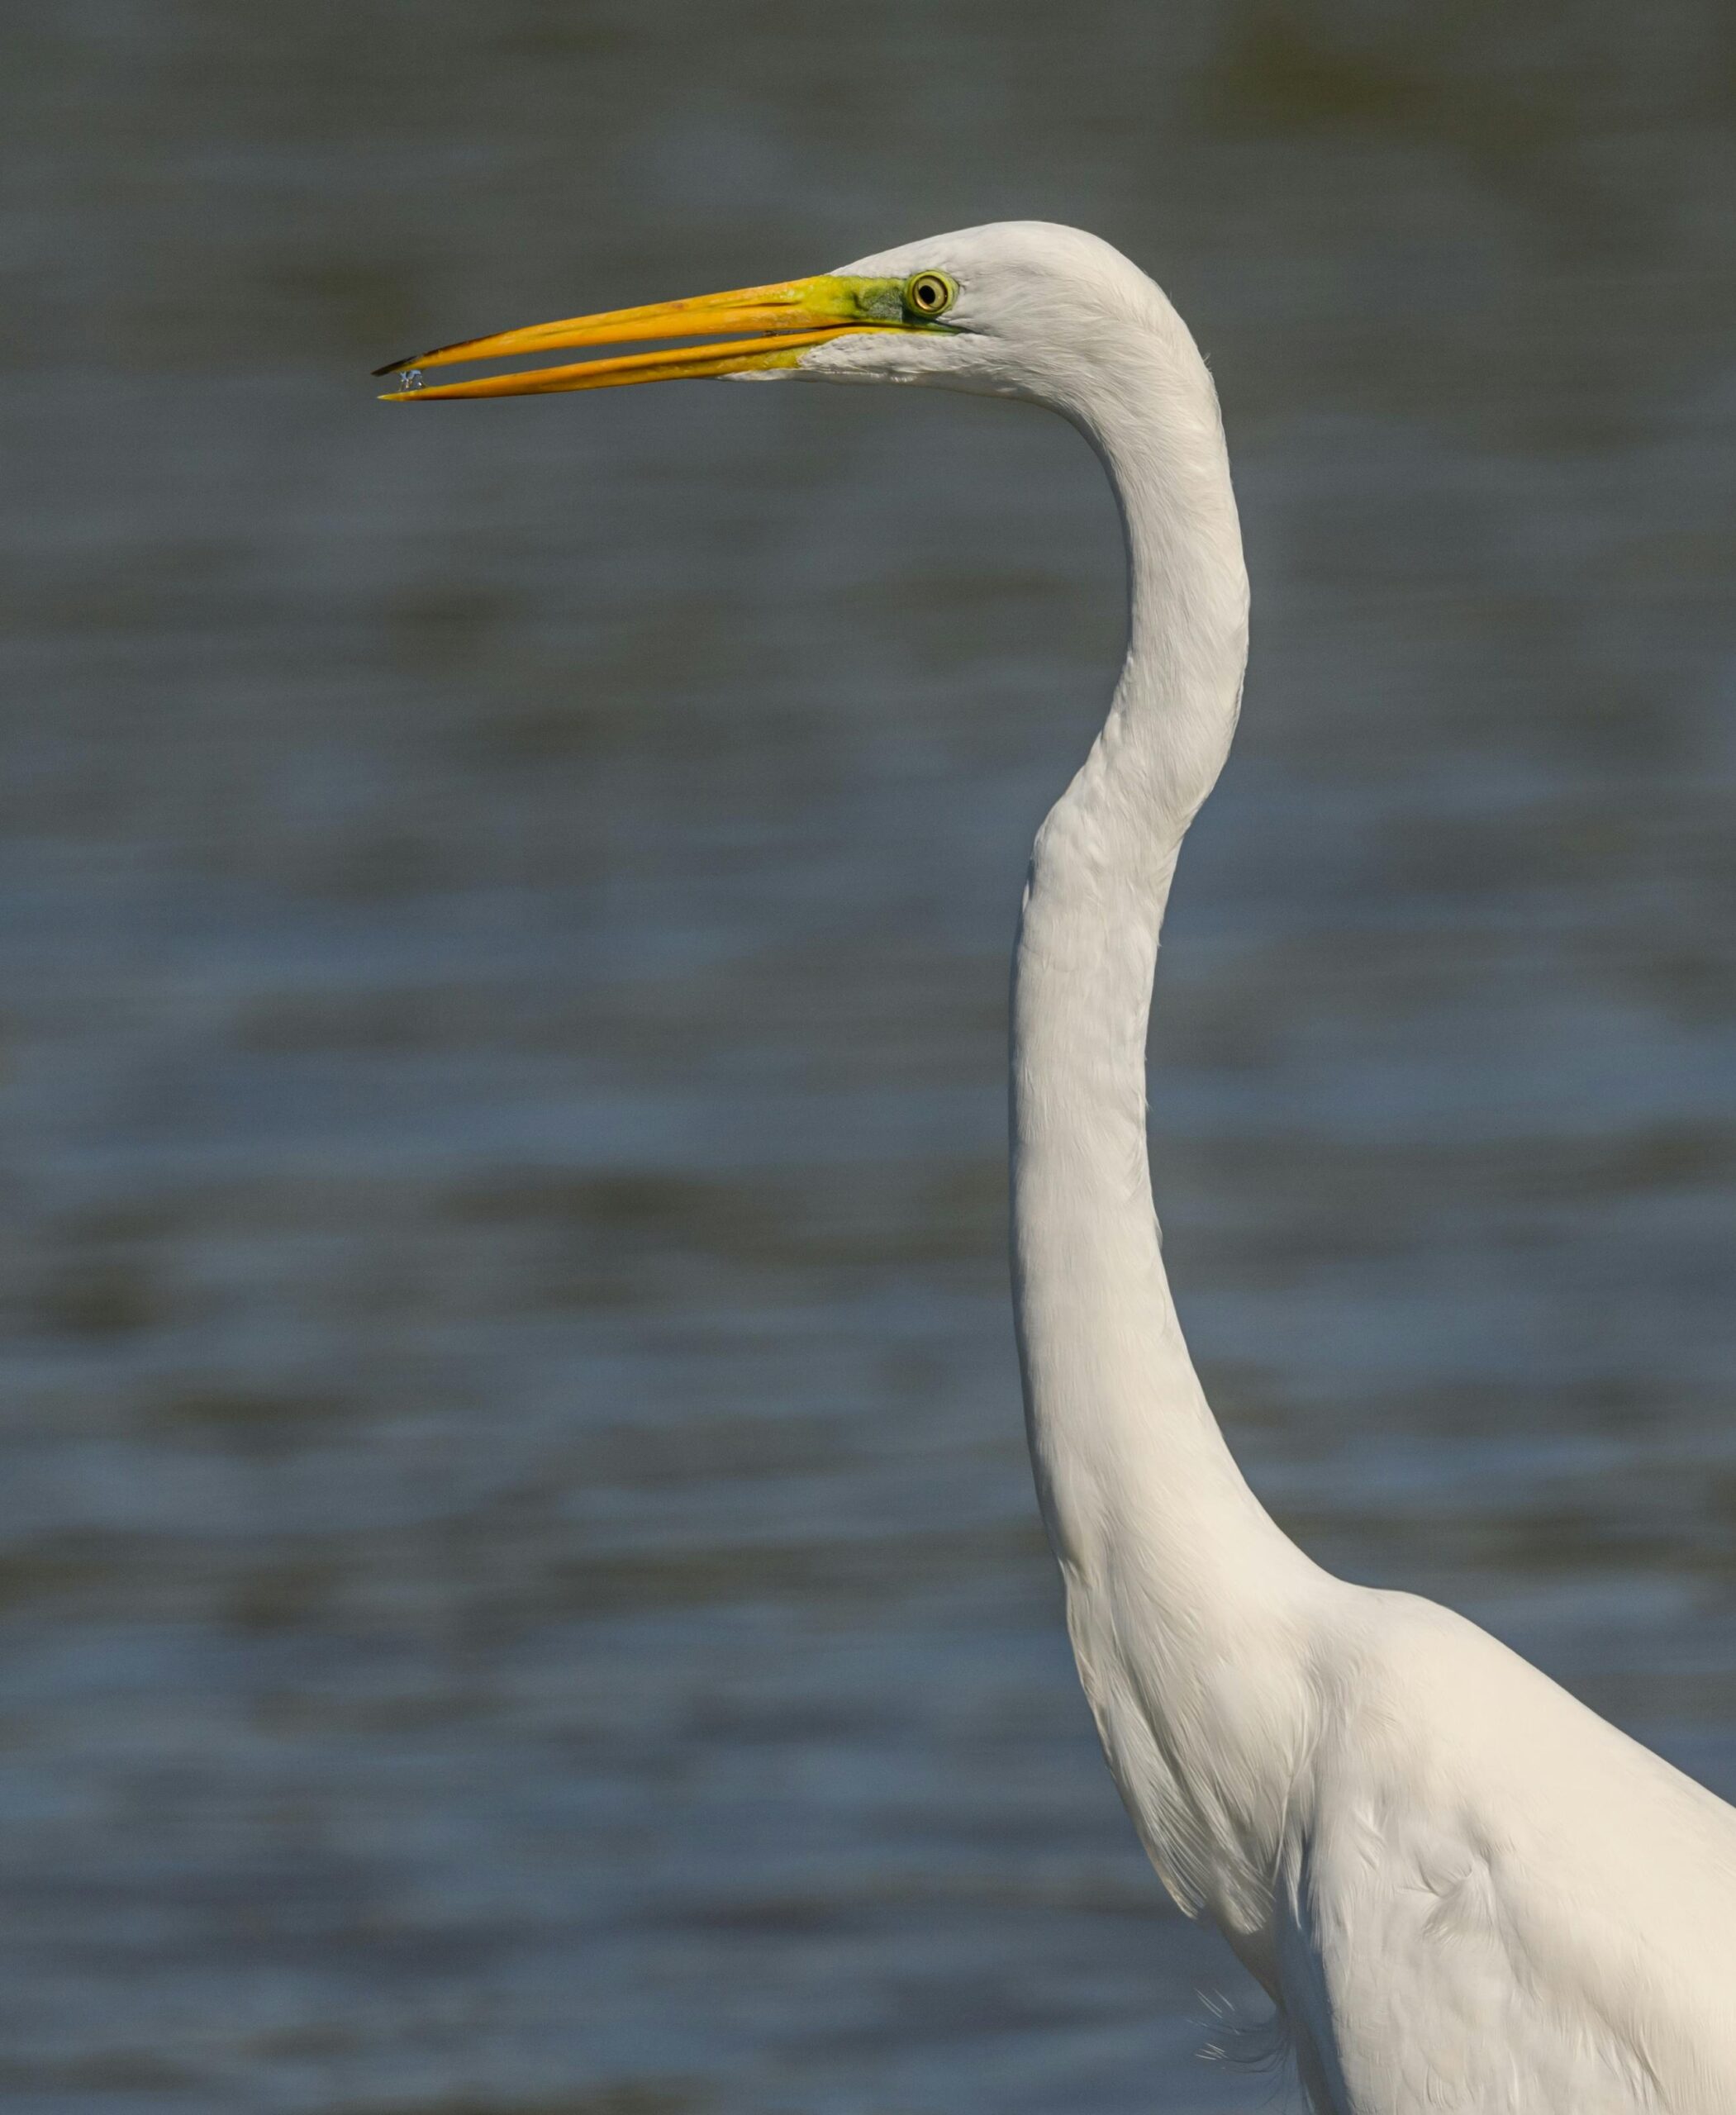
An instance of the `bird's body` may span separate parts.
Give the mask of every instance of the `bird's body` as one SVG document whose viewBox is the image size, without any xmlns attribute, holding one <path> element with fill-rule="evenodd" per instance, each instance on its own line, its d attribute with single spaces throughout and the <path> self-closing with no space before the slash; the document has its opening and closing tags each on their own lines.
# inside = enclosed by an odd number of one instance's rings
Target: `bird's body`
<svg viewBox="0 0 1736 2115">
<path fill-rule="evenodd" d="M 1422 1599 L 1346 1585 L 1315 1566 L 1273 1523 L 1239 1474 L 1195 1376 L 1164 1273 L 1147 1161 L 1144 1041 L 1159 931 L 1182 837 L 1229 751 L 1246 652 L 1247 589 L 1216 394 L 1187 331 L 1157 287 L 1106 245 L 1073 231 L 1017 222 L 916 243 L 818 280 L 720 297 L 687 334 L 744 320 L 775 335 L 743 345 L 564 370 L 560 388 L 684 373 L 799 373 L 835 380 L 919 382 L 1034 400 L 1082 428 L 1111 474 L 1127 535 L 1131 605 L 1128 656 L 1103 732 L 1037 838 L 1016 947 L 1011 1054 L 1014 1291 L 1032 1458 L 1081 1675 L 1115 1781 L 1153 1865 L 1182 1908 L 1210 1916 L 1277 2007 L 1318 2115 L 1729 2115 L 1736 2108 L 1736 1811 L 1603 1721 L 1474 1625 Z M 610 343 L 631 335 L 618 316 L 549 327 L 540 343 Z M 625 312 L 668 335 L 673 310 Z M 538 333 L 454 349 L 512 350 Z M 513 378 L 459 389 L 503 393 Z"/>
</svg>

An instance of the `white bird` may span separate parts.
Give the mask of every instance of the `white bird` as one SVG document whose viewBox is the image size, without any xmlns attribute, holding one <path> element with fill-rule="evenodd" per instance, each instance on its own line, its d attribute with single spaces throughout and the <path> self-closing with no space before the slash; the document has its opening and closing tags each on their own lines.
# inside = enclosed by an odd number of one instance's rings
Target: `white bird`
<svg viewBox="0 0 1736 2115">
<path fill-rule="evenodd" d="M 1183 1911 L 1207 1913 L 1277 2008 L 1313 2108 L 1334 2115 L 1731 2115 L 1736 2109 L 1736 1810 L 1605 1721 L 1472 1623 L 1420 1598 L 1348 1585 L 1319 1568 L 1278 1529 L 1241 1476 L 1196 1380 L 1166 1279 L 1150 1185 L 1145 1118 L 1145 1041 L 1158 934 L 1182 837 L 1224 764 L 1239 713 L 1247 639 L 1247 581 L 1218 402 L 1205 362 L 1159 288 L 1112 248 L 1082 231 L 1010 222 L 913 243 L 811 279 L 578 319 L 444 349 L 413 364 L 741 331 L 749 336 L 423 389 L 412 373 L 398 394 L 421 402 L 724 373 L 923 384 L 1025 399 L 1060 412 L 1087 437 L 1110 475 L 1125 532 L 1131 607 L 1127 655 L 1102 732 L 1037 836 L 1017 934 L 1011 1046 L 1013 1288 L 1030 1450 L 1080 1674 L 1114 1777 L 1153 1865 Z"/>
</svg>

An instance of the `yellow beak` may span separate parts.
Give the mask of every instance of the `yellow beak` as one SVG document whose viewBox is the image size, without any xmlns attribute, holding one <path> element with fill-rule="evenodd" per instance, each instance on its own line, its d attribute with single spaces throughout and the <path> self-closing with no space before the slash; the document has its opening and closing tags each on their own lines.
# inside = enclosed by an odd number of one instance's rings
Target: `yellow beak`
<svg viewBox="0 0 1736 2115">
<path fill-rule="evenodd" d="M 853 276 L 825 276 L 566 319 L 441 347 L 375 369 L 377 376 L 398 371 L 403 385 L 381 401 L 412 402 L 560 392 L 687 378 L 707 378 L 796 364 L 802 349 L 854 330 L 932 328 L 906 311 L 901 281 Z M 426 387 L 420 386 L 420 369 L 452 363 L 649 340 L 716 337 L 735 330 L 752 333 L 744 337 L 497 375 Z"/>
</svg>

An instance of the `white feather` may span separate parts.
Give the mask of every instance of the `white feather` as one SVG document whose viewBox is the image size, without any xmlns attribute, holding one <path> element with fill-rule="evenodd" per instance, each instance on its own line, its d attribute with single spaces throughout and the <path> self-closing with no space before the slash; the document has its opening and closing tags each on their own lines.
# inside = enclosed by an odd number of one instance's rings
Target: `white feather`
<svg viewBox="0 0 1736 2115">
<path fill-rule="evenodd" d="M 1247 586 L 1215 392 L 1187 330 L 1156 286 L 1106 245 L 1075 231 L 1020 222 L 921 241 L 845 269 L 878 275 L 938 268 L 958 283 L 953 334 L 860 332 L 815 347 L 799 370 L 820 379 L 919 383 L 1035 400 L 1080 426 L 1108 468 L 1125 525 L 1131 589 L 1129 655 L 1102 734 L 1038 836 L 1017 943 L 1011 1051 L 1015 1292 L 1031 1452 L 1081 1675 L 1117 1785 L 1154 1865 L 1184 1910 L 1209 1914 L 1282 2011 L 1314 2107 L 1329 2115 L 1729 2115 L 1736 2108 L 1736 1812 L 1610 1727 L 1473 1625 L 1421 1600 L 1352 1587 L 1321 1571 L 1277 1530 L 1237 1471 L 1197 1382 L 1169 1295 L 1149 1187 L 1144 1115 L 1144 1036 L 1159 929 L 1182 834 L 1220 771 L 1236 720 L 1246 649 Z"/>
</svg>

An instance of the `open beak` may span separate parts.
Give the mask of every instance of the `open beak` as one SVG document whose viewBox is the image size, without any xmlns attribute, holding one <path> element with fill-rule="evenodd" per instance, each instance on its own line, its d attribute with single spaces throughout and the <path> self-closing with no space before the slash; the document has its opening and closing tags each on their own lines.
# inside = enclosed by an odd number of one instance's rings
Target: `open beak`
<svg viewBox="0 0 1736 2115">
<path fill-rule="evenodd" d="M 377 376 L 397 372 L 404 386 L 383 396 L 382 402 L 411 402 L 551 392 L 687 378 L 708 378 L 796 364 L 802 350 L 852 330 L 925 328 L 905 312 L 900 282 L 855 276 L 824 276 L 571 318 L 440 347 L 375 369 Z M 726 341 L 689 345 L 426 387 L 420 384 L 420 369 L 454 363 L 635 342 L 720 337 Z"/>
</svg>

